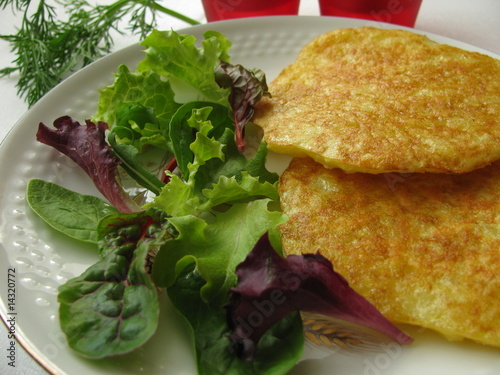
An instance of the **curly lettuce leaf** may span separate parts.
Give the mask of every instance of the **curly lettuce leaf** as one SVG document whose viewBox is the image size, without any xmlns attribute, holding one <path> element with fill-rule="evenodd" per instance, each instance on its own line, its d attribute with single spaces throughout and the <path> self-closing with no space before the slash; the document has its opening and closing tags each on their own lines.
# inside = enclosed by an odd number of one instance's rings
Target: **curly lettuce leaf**
<svg viewBox="0 0 500 375">
<path fill-rule="evenodd" d="M 109 215 L 116 213 L 116 209 L 97 197 L 81 194 L 64 188 L 56 184 L 37 179 L 31 179 L 27 185 L 26 196 L 27 202 L 36 214 L 41 217 L 44 221 L 55 229 L 73 238 L 86 242 L 93 243 L 97 243 L 98 236 L 97 229 L 100 220 Z"/>
<path fill-rule="evenodd" d="M 118 214 L 104 218 L 99 226 L 99 247 L 101 260 L 87 269 L 82 275 L 70 280 L 59 288 L 58 300 L 60 304 L 59 313 L 61 326 L 68 339 L 69 346 L 83 356 L 96 359 L 126 353 L 144 344 L 156 331 L 159 313 L 159 304 L 156 288 L 146 270 L 148 253 L 158 248 L 171 238 L 168 222 L 145 212 L 134 214 Z"/>
<path fill-rule="evenodd" d="M 184 181 L 177 175 L 169 173 L 169 183 L 164 186 L 160 194 L 150 203 L 145 205 L 144 208 L 155 207 L 161 209 L 173 216 L 198 215 L 224 204 L 232 204 L 248 201 L 254 199 L 269 198 L 274 201 L 278 201 L 279 198 L 276 187 L 276 182 L 265 181 L 261 182 L 258 177 L 254 177 L 244 169 L 237 168 L 238 173 L 229 177 L 225 175 L 218 169 L 212 168 L 212 173 L 206 173 L 206 180 L 193 174 L 188 181 Z M 203 171 L 210 172 L 209 167 Z M 203 185 L 198 188 L 198 184 Z M 264 153 L 265 148 L 262 149 Z"/>
<path fill-rule="evenodd" d="M 233 65 L 229 63 L 229 56 L 228 52 L 231 44 L 222 33 L 214 31 L 209 31 L 204 34 L 205 39 L 200 49 L 196 45 L 196 37 L 185 35 L 180 35 L 173 31 L 153 31 L 141 44 L 147 47 L 146 52 L 146 58 L 138 65 L 138 70 L 144 72 L 154 72 L 169 79 L 173 86 L 177 86 L 183 94 L 183 102 L 202 100 L 210 101 L 224 105 L 231 109 L 231 121 L 235 134 L 239 152 L 245 150 L 244 128 L 253 116 L 255 104 L 265 95 L 270 95 L 264 73 L 258 69 L 249 70 L 241 65 Z"/>
<path fill-rule="evenodd" d="M 149 72 L 131 72 L 127 66 L 123 65 L 118 68 L 113 84 L 100 90 L 100 99 L 97 112 L 93 118 L 108 123 L 112 133 L 108 137 L 116 156 L 122 163 L 122 167 L 141 185 L 157 194 L 163 185 L 161 181 L 163 170 L 166 164 L 173 156 L 169 134 L 170 120 L 181 105 L 175 101 L 175 94 L 169 82 L 161 79 L 157 74 Z"/>
<path fill-rule="evenodd" d="M 269 231 L 276 233 L 276 226 L 287 220 L 281 212 L 268 210 L 269 199 L 262 199 L 243 204 L 237 204 L 225 211 L 205 220 L 199 217 L 191 215 L 170 218 L 170 222 L 174 225 L 179 234 L 175 239 L 165 244 L 158 253 L 153 268 L 153 279 L 156 285 L 163 287 L 171 286 L 181 270 L 191 263 L 196 263 L 197 270 L 207 283 L 201 288 L 201 298 L 212 306 L 221 306 L 228 300 L 228 290 L 235 285 L 237 280 L 235 272 L 236 266 L 245 259 L 261 235 Z"/>
<path fill-rule="evenodd" d="M 106 123 L 100 122 L 95 124 L 87 119 L 86 125 L 82 125 L 68 116 L 63 116 L 54 121 L 55 130 L 48 127 L 40 122 L 37 134 L 37 140 L 54 148 L 69 157 L 81 167 L 92 180 L 97 188 L 112 205 L 122 212 L 128 213 L 140 211 L 139 207 L 124 190 L 118 181 L 118 167 L 119 163 L 110 151 L 110 147 L 106 142 L 105 137 Z"/>
<path fill-rule="evenodd" d="M 221 307 L 214 308 L 201 299 L 200 290 L 206 282 L 193 267 L 187 267 L 179 276 L 176 281 L 168 290 L 168 294 L 175 307 L 187 320 L 192 330 L 194 346 L 196 351 L 198 374 L 203 375 L 220 375 L 227 374 L 250 375 L 258 374 L 267 375 L 277 375 L 286 374 L 299 360 L 302 352 L 304 339 L 301 319 L 299 313 L 293 313 L 271 328 L 261 339 L 257 348 L 254 360 L 250 362 L 241 360 L 236 357 L 228 335 L 230 334 L 225 309 Z"/>
<path fill-rule="evenodd" d="M 238 285 L 231 289 L 232 294 L 228 309 L 229 319 L 234 330 L 231 336 L 235 343 L 240 357 L 249 360 L 254 357 L 257 344 L 264 333 L 272 326 L 290 313 L 298 310 L 337 318 L 371 328 L 386 335 L 400 344 L 409 344 L 413 340 L 398 329 L 390 322 L 370 303 L 351 288 L 343 277 L 334 271 L 331 263 L 319 254 L 291 255 L 285 258 L 280 257 L 273 248 L 267 235 L 263 235 L 245 261 L 237 267 Z M 254 314 L 265 314 L 265 319 L 255 324 Z"/>
<path fill-rule="evenodd" d="M 173 216 L 179 216 L 202 213 L 222 204 L 233 204 L 239 202 L 266 197 L 278 201 L 276 186 L 278 178 L 277 174 L 269 172 L 266 168 L 267 146 L 262 142 L 256 153 L 251 158 L 247 158 L 239 151 L 235 141 L 234 132 L 221 123 L 227 114 L 227 110 L 223 107 L 218 105 L 201 108 L 193 102 L 180 109 L 186 125 L 177 132 L 176 144 L 179 144 L 179 151 L 175 155 L 181 171 L 180 175 L 169 173 L 169 182 L 147 207 L 158 207 Z M 201 105 L 206 103 L 195 102 Z"/>
<path fill-rule="evenodd" d="M 267 171 L 266 163 L 268 152 L 267 145 L 262 141 L 259 146 L 254 155 L 248 158 L 239 152 L 235 140 L 234 131 L 227 128 L 221 137 L 217 141 L 223 144 L 224 159 L 214 158 L 207 160 L 197 168 L 195 189 L 198 193 L 206 189 L 211 189 L 213 184 L 217 182 L 221 176 L 230 177 L 234 177 L 237 181 L 241 181 L 242 175 L 245 172 L 262 183 L 267 182 L 273 184 L 278 181 L 278 174 Z"/>
<path fill-rule="evenodd" d="M 193 92 L 190 100 L 207 100 L 221 103 L 225 103 L 228 95 L 228 90 L 222 88 L 215 82 L 214 71 L 220 60 L 229 60 L 228 52 L 231 44 L 223 34 L 215 31 L 209 31 L 205 33 L 201 48 L 196 47 L 196 38 L 191 35 L 181 35 L 173 31 L 161 31 L 155 30 L 140 43 L 146 47 L 146 58 L 138 64 L 138 71 L 145 72 L 154 72 L 173 81 L 180 83 L 184 90 Z"/>
<path fill-rule="evenodd" d="M 276 185 L 268 182 L 261 183 L 258 179 L 252 176 L 247 172 L 241 172 L 241 178 L 238 182 L 234 177 L 229 178 L 224 176 L 220 177 L 217 183 L 213 184 L 213 188 L 203 190 L 203 194 L 208 200 L 202 205 L 202 209 L 207 210 L 211 207 L 215 207 L 223 204 L 239 202 L 266 197 L 270 198 L 275 201 L 278 201 L 279 197 L 276 189 Z"/>
<path fill-rule="evenodd" d="M 175 94 L 169 81 L 163 80 L 153 72 L 131 72 L 127 66 L 121 65 L 115 75 L 115 80 L 113 84 L 100 90 L 100 98 L 97 111 L 92 119 L 108 123 L 111 130 L 118 126 L 122 129 L 120 135 L 124 137 L 129 136 L 136 142 L 141 142 L 141 145 L 135 144 L 138 149 L 148 143 L 157 144 L 160 135 L 166 138 L 170 119 L 180 106 L 175 100 Z M 136 128 L 131 127 L 130 120 L 137 124 Z M 147 124 L 154 125 L 151 129 L 147 129 Z M 158 136 L 152 138 L 151 130 Z M 144 134 L 146 139 L 140 140 Z"/>
<path fill-rule="evenodd" d="M 169 136 L 172 142 L 172 148 L 182 177 L 186 180 L 189 176 L 190 172 L 189 164 L 193 162 L 196 157 L 200 163 L 213 157 L 220 157 L 219 146 L 213 144 L 218 137 L 223 133 L 229 119 L 228 108 L 211 102 L 193 101 L 185 104 L 176 112 L 171 121 Z M 209 156 L 201 149 L 193 151 L 191 145 L 196 141 L 202 145 L 207 145 L 207 152 L 214 148 L 216 153 Z M 203 139 L 199 138 L 203 135 Z"/>
</svg>

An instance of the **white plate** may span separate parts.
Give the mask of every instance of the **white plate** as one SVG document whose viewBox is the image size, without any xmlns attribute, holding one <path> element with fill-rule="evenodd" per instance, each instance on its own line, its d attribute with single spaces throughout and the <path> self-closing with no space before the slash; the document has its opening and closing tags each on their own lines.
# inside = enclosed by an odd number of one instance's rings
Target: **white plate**
<svg viewBox="0 0 500 375">
<path fill-rule="evenodd" d="M 142 56 L 139 46 L 132 46 L 100 60 L 67 79 L 42 99 L 24 116 L 10 133 L 0 148 L 0 241 L 0 284 L 6 285 L 8 268 L 16 268 L 16 330 L 19 342 L 51 373 L 76 375 L 93 373 L 106 374 L 195 374 L 195 364 L 187 332 L 182 319 L 176 316 L 168 301 L 163 301 L 160 326 L 154 338 L 142 348 L 127 356 L 97 361 L 84 360 L 70 351 L 58 324 L 57 288 L 67 280 L 79 274 L 98 259 L 95 248 L 67 238 L 48 228 L 27 206 L 24 199 L 26 183 L 33 178 L 48 180 L 82 193 L 99 195 L 84 173 L 71 161 L 49 147 L 36 142 L 35 135 L 39 121 L 50 126 L 55 118 L 67 114 L 82 122 L 95 113 L 98 96 L 97 90 L 113 81 L 112 74 L 122 62 L 133 69 Z M 311 359 L 315 357 L 324 357 L 324 353 L 307 350 L 306 358 L 293 369 L 292 374 L 365 374 L 369 375 L 452 374 L 500 374 L 500 354 L 498 350 L 471 343 L 450 343 L 431 331 L 405 327 L 416 340 L 410 347 L 389 346 L 381 352 L 351 355 L 340 353 L 321 359 Z M 358 20 L 329 17 L 276 17 L 236 20 L 192 27 L 181 31 L 201 38 L 204 31 L 214 29 L 224 32 L 233 43 L 231 54 L 233 63 L 241 63 L 250 68 L 258 67 L 265 71 L 270 82 L 281 69 L 294 60 L 301 47 L 318 34 L 332 29 L 370 25 L 388 28 L 400 27 Z M 434 40 L 467 49 L 492 54 L 483 50 L 436 35 L 428 35 Z M 2 320 L 7 321 L 7 288 L 2 286 L 0 306 Z M 4 352 L 1 360 L 6 361 Z"/>
</svg>

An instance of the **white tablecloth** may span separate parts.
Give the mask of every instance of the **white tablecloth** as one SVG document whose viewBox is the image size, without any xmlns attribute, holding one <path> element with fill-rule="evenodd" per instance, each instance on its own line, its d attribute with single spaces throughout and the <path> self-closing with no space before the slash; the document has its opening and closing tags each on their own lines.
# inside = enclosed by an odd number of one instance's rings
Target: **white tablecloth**
<svg viewBox="0 0 500 375">
<path fill-rule="evenodd" d="M 485 49 L 500 54 L 500 0 L 424 0 L 416 23 L 415 28 L 459 40 Z M 0 78 L 0 141 L 3 141 L 9 131 L 27 110 L 27 104 L 17 96 L 16 81 L 16 76 Z M 8 348 L 7 331 L 2 327 L 0 342 L 0 374 L 23 374 L 27 375 L 44 374 L 46 372 L 19 347 L 16 360 L 17 367 L 14 372 L 7 364 L 6 353 Z M 165 5 L 201 22 L 206 22 L 200 0 L 171 0 L 164 1 Z M 0 11 L 0 34 L 13 34 L 20 21 L 20 15 L 13 15 L 10 8 Z M 10 65 L 15 56 L 11 53 L 9 45 L 4 41 L 0 41 L 0 68 Z M 301 0 L 300 15 L 319 15 L 319 8 L 316 0 Z M 162 17 L 158 28 L 170 29 L 176 29 L 190 26 L 183 22 L 169 17 Z M 120 36 L 116 38 L 115 51 L 138 41 L 135 37 Z M 98 1 L 98 3 L 108 3 L 112 1 Z"/>
</svg>

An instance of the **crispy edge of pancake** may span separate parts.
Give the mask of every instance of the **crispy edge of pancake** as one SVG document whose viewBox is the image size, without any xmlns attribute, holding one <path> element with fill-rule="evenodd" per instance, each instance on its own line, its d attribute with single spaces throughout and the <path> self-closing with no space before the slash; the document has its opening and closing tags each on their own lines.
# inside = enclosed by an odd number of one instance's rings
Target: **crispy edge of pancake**
<svg viewBox="0 0 500 375">
<path fill-rule="evenodd" d="M 389 319 L 395 323 L 407 323 L 436 330 L 451 340 L 467 338 L 485 344 L 500 347 L 500 162 L 486 168 L 462 175 L 430 174 L 397 174 L 371 175 L 359 173 L 347 174 L 337 169 L 329 170 L 309 159 L 295 158 L 281 177 L 279 189 L 283 211 L 290 219 L 280 226 L 284 251 L 288 254 L 312 253 L 319 252 L 331 260 L 336 270 L 345 277 L 352 287 L 370 301 Z"/>
<path fill-rule="evenodd" d="M 417 172 L 462 173 L 483 167 L 500 158 L 500 61 L 489 56 L 434 42 L 425 36 L 402 30 L 391 30 L 363 27 L 354 29 L 339 29 L 321 35 L 305 46 L 294 63 L 285 68 L 270 85 L 271 98 L 263 98 L 257 105 L 253 121 L 264 129 L 264 138 L 271 150 L 296 156 L 308 156 L 327 167 L 337 167 L 349 172 L 381 173 L 392 172 Z"/>
</svg>

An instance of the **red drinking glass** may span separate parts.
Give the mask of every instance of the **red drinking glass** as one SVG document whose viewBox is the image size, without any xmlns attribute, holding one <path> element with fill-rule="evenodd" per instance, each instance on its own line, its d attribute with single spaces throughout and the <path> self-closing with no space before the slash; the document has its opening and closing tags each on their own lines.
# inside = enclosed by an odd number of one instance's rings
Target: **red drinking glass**
<svg viewBox="0 0 500 375">
<path fill-rule="evenodd" d="M 202 0 L 203 5 L 208 22 L 228 19 L 250 17 L 280 15 L 298 15 L 300 0 Z"/>
<path fill-rule="evenodd" d="M 321 15 L 325 15 L 366 19 L 412 27 L 414 26 L 422 1 L 423 0 L 319 0 L 320 9 Z"/>
</svg>

